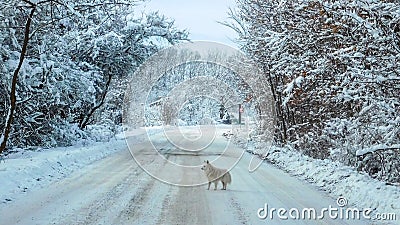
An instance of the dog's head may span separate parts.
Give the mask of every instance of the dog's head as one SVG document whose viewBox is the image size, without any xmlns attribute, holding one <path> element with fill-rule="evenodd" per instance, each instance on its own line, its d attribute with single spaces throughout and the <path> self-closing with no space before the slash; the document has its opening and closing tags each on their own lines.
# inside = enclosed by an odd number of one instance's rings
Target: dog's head
<svg viewBox="0 0 400 225">
<path fill-rule="evenodd" d="M 201 170 L 207 170 L 209 168 L 210 164 L 208 160 L 205 160 L 203 166 L 202 165 Z"/>
</svg>

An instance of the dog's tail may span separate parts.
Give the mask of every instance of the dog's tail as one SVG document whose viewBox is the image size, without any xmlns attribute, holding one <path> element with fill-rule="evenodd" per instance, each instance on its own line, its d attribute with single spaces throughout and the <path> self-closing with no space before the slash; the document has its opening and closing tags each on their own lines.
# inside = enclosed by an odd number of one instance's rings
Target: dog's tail
<svg viewBox="0 0 400 225">
<path fill-rule="evenodd" d="M 225 175 L 226 177 L 226 181 L 225 179 L 226 183 L 230 184 L 232 181 L 231 176 L 228 170 Z"/>
</svg>

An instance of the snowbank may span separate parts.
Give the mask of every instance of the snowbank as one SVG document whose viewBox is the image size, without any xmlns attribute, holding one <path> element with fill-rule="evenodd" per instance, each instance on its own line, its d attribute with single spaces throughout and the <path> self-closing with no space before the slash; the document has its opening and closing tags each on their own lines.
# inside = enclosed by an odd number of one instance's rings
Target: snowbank
<svg viewBox="0 0 400 225">
<path fill-rule="evenodd" d="M 0 160 L 0 178 L 1 182 L 0 193 L 0 205 L 8 202 L 13 201 L 30 192 L 44 187 L 54 182 L 62 179 L 68 176 L 75 171 L 89 165 L 114 153 L 121 151 L 128 150 L 125 138 L 129 138 L 133 140 L 141 141 L 149 135 L 153 135 L 163 131 L 164 128 L 169 130 L 169 127 L 153 127 L 149 128 L 144 128 L 128 130 L 123 133 L 118 134 L 112 139 L 105 139 L 109 142 L 82 142 L 74 146 L 45 149 L 38 149 L 34 151 L 22 150 L 15 149 L 15 152 L 8 155 Z"/>
<path fill-rule="evenodd" d="M 0 163 L 0 178 L 1 182 L 0 195 L 0 204 L 14 200 L 33 190 L 41 188 L 53 182 L 64 178 L 76 170 L 92 163 L 118 151 L 127 150 L 126 141 L 121 139 L 112 141 L 105 143 L 98 143 L 88 146 L 77 146 L 48 149 L 43 149 L 36 151 L 18 151 L 5 157 Z"/>
<path fill-rule="evenodd" d="M 354 168 L 343 165 L 337 162 L 333 162 L 329 160 L 317 160 L 283 148 L 268 156 L 268 160 L 272 162 L 291 174 L 306 180 L 316 185 L 321 189 L 328 192 L 333 198 L 337 198 L 341 196 L 345 197 L 351 205 L 363 208 L 369 208 L 373 209 L 375 213 L 395 213 L 400 217 L 400 188 L 395 186 L 390 186 L 381 181 L 375 180 L 364 173 L 357 172 Z"/>
<path fill-rule="evenodd" d="M 396 213 L 397 221 L 386 221 L 389 222 L 398 222 L 400 219 L 400 187 L 388 185 L 383 182 L 374 179 L 364 173 L 360 173 L 353 168 L 330 160 L 319 160 L 311 158 L 293 150 L 287 148 L 269 147 L 262 143 L 252 143 L 236 136 L 236 142 L 243 147 L 249 152 L 264 157 L 265 161 L 273 164 L 292 175 L 305 180 L 315 185 L 321 190 L 326 191 L 332 198 L 336 199 L 342 197 L 347 199 L 349 206 L 361 208 L 369 208 L 373 209 L 373 214 L 372 218 L 378 214 L 389 214 Z"/>
</svg>

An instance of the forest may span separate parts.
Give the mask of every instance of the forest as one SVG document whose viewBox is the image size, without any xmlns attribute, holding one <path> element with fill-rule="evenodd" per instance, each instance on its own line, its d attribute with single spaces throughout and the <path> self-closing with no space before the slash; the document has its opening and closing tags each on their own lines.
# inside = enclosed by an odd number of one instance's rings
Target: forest
<svg viewBox="0 0 400 225">
<path fill-rule="evenodd" d="M 297 0 L 289 1 L 267 0 L 236 0 L 238 6 L 227 12 L 228 19 L 221 23 L 237 31 L 239 48 L 261 68 L 263 77 L 272 92 L 276 117 L 275 145 L 284 146 L 317 159 L 328 159 L 352 166 L 390 184 L 400 183 L 400 2 L 396 0 Z M 0 6 L 0 89 L 0 136 L 0 153 L 7 154 L 14 148 L 51 147 L 72 145 L 79 139 L 103 140 L 119 132 L 121 128 L 124 92 L 133 72 L 147 59 L 161 49 L 188 40 L 189 32 L 175 28 L 173 20 L 156 12 L 147 14 L 137 11 L 136 7 L 141 1 L 117 0 L 88 0 L 67 1 L 45 0 L 14 0 L 3 2 Z"/>
<path fill-rule="evenodd" d="M 266 0 L 237 0 L 238 8 L 229 11 L 230 19 L 225 24 L 235 30 L 239 35 L 239 42 L 242 50 L 252 58 L 263 71 L 263 75 L 267 78 L 274 97 L 277 120 L 275 135 L 277 144 L 284 145 L 317 159 L 329 159 L 353 166 L 378 179 L 391 183 L 400 183 L 400 2 L 395 0 L 323 0 L 300 0 L 288 1 Z"/>
<path fill-rule="evenodd" d="M 120 107 L 123 99 L 124 91 L 132 73 L 142 62 L 160 49 L 188 39 L 188 31 L 176 29 L 174 21 L 156 12 L 147 14 L 135 10 L 140 1 L 88 1 L 84 0 L 74 1 L 55 1 L 51 0 L 35 1 L 22 0 L 2 3 L 0 7 L 0 55 L 1 86 L 0 99 L 1 126 L 0 153 L 16 147 L 42 146 L 44 147 L 67 146 L 82 138 L 98 140 L 104 139 L 101 135 L 110 136 L 116 133 L 122 119 Z"/>
</svg>

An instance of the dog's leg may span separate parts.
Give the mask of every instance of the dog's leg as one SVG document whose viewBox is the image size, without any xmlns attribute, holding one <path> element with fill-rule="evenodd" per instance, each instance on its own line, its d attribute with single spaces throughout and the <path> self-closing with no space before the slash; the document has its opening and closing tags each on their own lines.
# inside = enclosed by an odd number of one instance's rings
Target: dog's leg
<svg viewBox="0 0 400 225">
<path fill-rule="evenodd" d="M 217 190 L 217 186 L 218 182 L 214 182 L 214 187 L 215 185 L 214 190 Z"/>
<path fill-rule="evenodd" d="M 222 181 L 221 181 L 223 185 L 223 186 L 221 190 L 225 190 L 225 183 Z"/>
<path fill-rule="evenodd" d="M 208 189 L 207 190 L 211 189 L 210 188 L 211 182 L 209 182 L 208 185 Z"/>
</svg>

